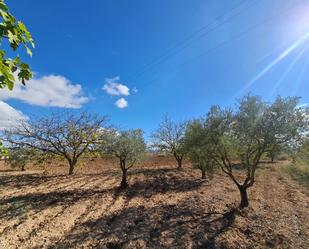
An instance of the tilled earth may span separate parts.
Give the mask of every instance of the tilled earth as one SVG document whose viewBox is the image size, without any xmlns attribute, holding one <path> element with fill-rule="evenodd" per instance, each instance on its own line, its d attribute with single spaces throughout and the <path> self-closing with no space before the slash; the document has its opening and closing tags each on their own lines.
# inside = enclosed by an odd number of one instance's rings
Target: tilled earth
<svg viewBox="0 0 309 249">
<path fill-rule="evenodd" d="M 102 172 L 88 174 L 80 173 L 73 176 L 59 175 L 44 175 L 41 171 L 11 172 L 0 172 L 0 248 L 119 248 L 309 248 L 309 201 L 308 190 L 281 173 L 279 164 L 268 164 L 260 171 L 255 184 L 249 191 L 250 207 L 242 211 L 236 209 L 239 199 L 239 194 L 233 183 L 222 174 L 216 174 L 212 180 L 200 180 L 200 173 L 188 166 L 180 170 L 176 169 L 171 166 L 140 167 L 133 170 L 129 176 L 130 188 L 124 191 L 118 191 L 121 176 L 116 169 L 106 169 Z"/>
</svg>

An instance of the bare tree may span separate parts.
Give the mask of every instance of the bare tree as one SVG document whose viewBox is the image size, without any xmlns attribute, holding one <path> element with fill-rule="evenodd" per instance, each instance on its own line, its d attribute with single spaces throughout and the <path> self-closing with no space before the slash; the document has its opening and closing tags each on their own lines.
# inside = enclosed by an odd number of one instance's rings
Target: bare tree
<svg viewBox="0 0 309 249">
<path fill-rule="evenodd" d="M 152 138 L 152 147 L 164 152 L 167 152 L 173 155 L 178 164 L 178 168 L 181 168 L 184 157 L 186 153 L 184 146 L 184 137 L 187 125 L 186 122 L 175 123 L 166 115 L 164 119 L 160 124 L 158 129 L 153 132 L 151 136 Z"/>
<path fill-rule="evenodd" d="M 64 158 L 69 163 L 69 175 L 73 174 L 74 170 L 79 158 L 95 143 L 98 141 L 98 133 L 107 123 L 107 118 L 89 114 L 85 112 L 77 114 L 69 112 L 63 112 L 61 113 L 54 113 L 49 116 L 37 119 L 33 119 L 29 121 L 20 121 L 18 125 L 12 129 L 5 132 L 6 134 L 6 140 L 13 146 L 27 147 L 42 151 L 47 154 L 53 154 Z"/>
<path fill-rule="evenodd" d="M 122 172 L 122 180 L 120 186 L 121 189 L 125 189 L 128 185 L 127 180 L 127 174 L 128 170 L 132 168 L 143 156 L 146 150 L 146 146 L 143 138 L 143 134 L 142 130 L 139 129 L 135 130 L 122 131 L 118 132 L 118 131 L 107 130 L 104 135 L 105 140 L 101 145 L 101 149 L 102 153 L 110 154 L 116 157 L 119 161 L 119 165 Z"/>
</svg>

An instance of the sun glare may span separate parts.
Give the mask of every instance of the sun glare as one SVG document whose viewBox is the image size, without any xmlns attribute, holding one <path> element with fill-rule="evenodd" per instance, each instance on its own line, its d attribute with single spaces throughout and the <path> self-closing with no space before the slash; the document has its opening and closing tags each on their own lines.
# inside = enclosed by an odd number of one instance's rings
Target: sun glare
<svg viewBox="0 0 309 249">
<path fill-rule="evenodd" d="M 287 23 L 288 23 L 286 31 L 286 35 L 290 36 L 290 35 L 294 33 L 296 35 L 303 34 L 309 32 L 309 3 L 307 2 L 305 3 L 304 3 L 295 10 L 292 15 L 288 18 Z"/>
<path fill-rule="evenodd" d="M 304 45 L 307 40 L 308 43 L 309 33 L 308 31 L 307 33 L 302 36 L 293 43 L 288 47 L 278 56 L 265 67 L 255 76 L 244 86 L 238 94 L 242 94 L 247 90 L 255 83 L 267 73 L 280 62 L 284 59 L 291 53 L 295 50 L 302 45 Z M 297 61 L 299 59 L 298 57 Z"/>
</svg>

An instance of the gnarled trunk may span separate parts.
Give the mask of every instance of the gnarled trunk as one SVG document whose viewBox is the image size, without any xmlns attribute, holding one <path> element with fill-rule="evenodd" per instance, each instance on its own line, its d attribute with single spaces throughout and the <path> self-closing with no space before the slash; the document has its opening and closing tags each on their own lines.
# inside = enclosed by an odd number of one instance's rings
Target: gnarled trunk
<svg viewBox="0 0 309 249">
<path fill-rule="evenodd" d="M 206 179 L 206 171 L 205 170 L 201 170 L 202 174 L 202 179 Z"/>
<path fill-rule="evenodd" d="M 248 196 L 247 191 L 247 187 L 242 185 L 238 186 L 240 193 L 241 201 L 239 207 L 241 209 L 242 209 L 249 206 Z"/>
<path fill-rule="evenodd" d="M 125 160 L 121 159 L 120 160 L 120 167 L 122 171 L 122 180 L 120 184 L 120 189 L 126 189 L 128 187 L 127 178 L 127 171 L 125 163 Z"/>
<path fill-rule="evenodd" d="M 177 153 L 173 153 L 175 158 L 177 162 L 178 168 L 182 168 L 182 161 L 183 157 L 178 155 Z"/>
<path fill-rule="evenodd" d="M 73 175 L 74 174 L 75 164 L 76 166 L 76 161 L 74 160 L 69 160 L 69 175 Z"/>
<path fill-rule="evenodd" d="M 126 189 L 128 187 L 127 178 L 127 170 L 122 170 L 122 180 L 120 186 L 121 189 Z"/>
</svg>

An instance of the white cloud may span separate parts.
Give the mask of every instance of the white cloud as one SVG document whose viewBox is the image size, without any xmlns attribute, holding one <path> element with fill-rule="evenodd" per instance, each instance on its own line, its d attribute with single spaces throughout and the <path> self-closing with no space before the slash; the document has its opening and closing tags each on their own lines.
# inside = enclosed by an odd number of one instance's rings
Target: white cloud
<svg viewBox="0 0 309 249">
<path fill-rule="evenodd" d="M 25 87 L 20 82 L 16 82 L 13 91 L 11 91 L 4 89 L 0 91 L 0 100 L 15 99 L 23 101 L 29 104 L 41 106 L 66 107 L 64 108 L 80 108 L 84 103 L 88 102 L 89 99 L 82 94 L 82 86 L 79 84 L 73 84 L 66 78 L 62 76 L 58 75 L 50 75 L 46 76 L 40 77 L 35 77 L 27 82 Z"/>
<path fill-rule="evenodd" d="M 28 119 L 23 113 L 15 109 L 6 103 L 0 100 L 0 130 L 10 129 L 11 128 L 16 127 L 19 121 L 26 120 Z"/>
<path fill-rule="evenodd" d="M 138 93 L 138 89 L 135 87 L 131 90 L 135 93 Z"/>
<path fill-rule="evenodd" d="M 115 104 L 117 107 L 122 109 L 127 107 L 128 106 L 128 102 L 123 98 L 118 99 L 115 103 Z"/>
<path fill-rule="evenodd" d="M 117 77 L 111 78 L 107 78 L 105 79 L 106 85 L 105 83 L 102 89 L 107 93 L 107 94 L 115 96 L 119 96 L 121 95 L 126 96 L 130 95 L 130 89 L 125 85 L 118 82 L 120 79 L 120 77 L 118 75 Z"/>
</svg>

